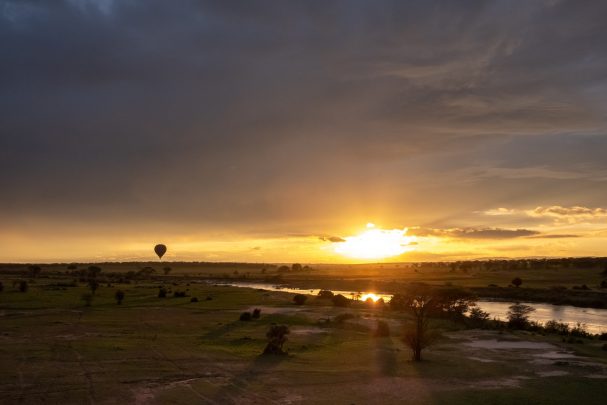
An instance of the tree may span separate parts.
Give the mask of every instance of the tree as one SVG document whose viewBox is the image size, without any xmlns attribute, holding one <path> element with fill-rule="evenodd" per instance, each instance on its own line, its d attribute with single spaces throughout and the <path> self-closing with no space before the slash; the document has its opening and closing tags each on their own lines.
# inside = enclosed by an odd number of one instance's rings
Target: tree
<svg viewBox="0 0 607 405">
<path fill-rule="evenodd" d="M 252 317 L 254 319 L 258 319 L 260 318 L 261 310 L 260 308 L 256 308 L 253 310 Z"/>
<path fill-rule="evenodd" d="M 166 298 L 167 294 L 167 290 L 163 287 L 160 287 L 159 290 L 158 294 L 158 298 Z"/>
<path fill-rule="evenodd" d="M 454 288 L 449 288 L 449 289 L 438 291 L 433 294 L 433 304 L 432 302 L 433 315 L 441 317 L 448 317 L 454 320 L 463 320 L 466 312 L 475 305 L 476 298 L 470 293 L 460 289 Z"/>
<path fill-rule="evenodd" d="M 93 295 L 94 295 L 99 286 L 99 284 L 97 280 L 93 278 L 90 278 L 88 282 L 89 288 L 90 288 Z"/>
<path fill-rule="evenodd" d="M 298 263 L 294 263 L 293 265 L 292 263 L 291 270 L 294 272 L 301 271 L 302 269 L 302 265 Z"/>
<path fill-rule="evenodd" d="M 124 298 L 125 294 L 122 290 L 117 290 L 115 294 L 115 298 L 118 305 L 122 305 L 121 304 Z"/>
<path fill-rule="evenodd" d="M 250 321 L 252 320 L 252 316 L 251 312 L 242 312 L 240 315 L 239 320 L 242 321 Z"/>
<path fill-rule="evenodd" d="M 402 340 L 412 350 L 412 359 L 415 361 L 421 361 L 422 350 L 428 347 L 436 340 L 437 336 L 429 327 L 429 313 L 432 306 L 432 297 L 427 295 L 418 295 L 408 299 L 407 304 L 408 311 L 413 315 L 413 322 L 405 327 L 405 329 Z"/>
<path fill-rule="evenodd" d="M 94 265 L 92 265 L 88 267 L 88 277 L 91 278 L 96 278 L 99 273 L 101 273 L 102 269 L 98 266 Z"/>
<path fill-rule="evenodd" d="M 293 300 L 296 305 L 302 305 L 306 302 L 307 298 L 307 296 L 302 294 L 298 294 L 293 297 Z"/>
<path fill-rule="evenodd" d="M 278 355 L 285 354 L 283 346 L 287 339 L 286 335 L 290 333 L 288 326 L 284 325 L 279 325 L 273 324 L 269 329 L 266 334 L 268 341 L 263 353 L 265 355 L 271 354 L 274 355 Z"/>
<path fill-rule="evenodd" d="M 469 318 L 471 322 L 474 326 L 483 326 L 488 321 L 489 317 L 489 313 L 486 312 L 477 307 L 473 307 L 470 311 L 469 316 Z"/>
<path fill-rule="evenodd" d="M 27 282 L 23 280 L 19 282 L 18 288 L 20 292 L 24 293 L 28 291 L 29 286 Z"/>
<path fill-rule="evenodd" d="M 2 282 L 0 282 L 0 291 L 1 293 L 4 289 L 4 286 Z"/>
<path fill-rule="evenodd" d="M 169 275 L 169 274 L 172 270 L 172 268 L 168 266 L 163 268 L 164 275 Z"/>
<path fill-rule="evenodd" d="M 290 268 L 289 267 L 285 265 L 280 265 L 282 266 L 278 267 L 277 272 L 282 273 L 289 272 L 290 270 Z"/>
<path fill-rule="evenodd" d="M 514 286 L 518 288 L 523 282 L 521 278 L 517 277 L 516 276 L 511 282 Z"/>
<path fill-rule="evenodd" d="M 529 324 L 529 320 L 528 318 L 529 314 L 536 310 L 532 307 L 524 304 L 516 303 L 508 307 L 510 311 L 507 312 L 508 320 L 508 325 L 513 328 L 518 329 L 522 329 L 526 328 Z"/>
</svg>

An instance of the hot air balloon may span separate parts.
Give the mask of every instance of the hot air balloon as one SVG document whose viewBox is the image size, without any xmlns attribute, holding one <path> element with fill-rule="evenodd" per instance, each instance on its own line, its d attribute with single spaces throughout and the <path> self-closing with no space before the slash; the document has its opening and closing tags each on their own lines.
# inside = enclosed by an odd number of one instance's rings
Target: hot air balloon
<svg viewBox="0 0 607 405">
<path fill-rule="evenodd" d="M 167 249 L 167 247 L 163 244 L 157 244 L 154 248 L 155 253 L 158 255 L 159 259 L 162 259 L 162 256 L 166 253 Z"/>
</svg>

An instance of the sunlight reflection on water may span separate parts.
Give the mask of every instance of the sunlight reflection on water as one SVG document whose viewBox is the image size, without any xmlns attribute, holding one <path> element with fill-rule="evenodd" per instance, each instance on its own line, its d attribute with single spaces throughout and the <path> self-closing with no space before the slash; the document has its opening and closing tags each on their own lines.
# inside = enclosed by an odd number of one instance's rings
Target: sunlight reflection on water
<svg viewBox="0 0 607 405">
<path fill-rule="evenodd" d="M 555 305 L 544 303 L 537 303 L 525 302 L 525 304 L 532 306 L 536 310 L 529 316 L 530 320 L 544 323 L 550 320 L 555 320 L 566 323 L 573 327 L 578 322 L 585 325 L 588 332 L 596 334 L 607 332 L 607 309 L 582 308 L 566 305 Z M 216 284 L 259 289 L 271 291 L 279 291 L 291 293 L 301 293 L 315 295 L 319 294 L 320 289 L 304 289 L 289 287 L 285 287 L 268 283 L 257 283 L 239 282 L 222 282 Z M 501 320 L 505 320 L 507 316 L 508 307 L 515 302 L 501 301 L 490 301 L 482 300 L 477 302 L 478 307 L 484 311 L 489 313 L 492 318 L 494 317 Z M 336 294 L 341 294 L 348 298 L 353 299 L 365 300 L 368 298 L 375 300 L 383 298 L 385 302 L 389 302 L 393 294 L 387 294 L 365 291 L 357 292 L 341 290 L 329 290 Z"/>
</svg>

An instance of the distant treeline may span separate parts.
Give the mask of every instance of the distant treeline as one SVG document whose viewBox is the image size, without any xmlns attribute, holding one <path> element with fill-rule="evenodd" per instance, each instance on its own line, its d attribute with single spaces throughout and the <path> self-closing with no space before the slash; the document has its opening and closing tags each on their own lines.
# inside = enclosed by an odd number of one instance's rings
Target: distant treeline
<svg viewBox="0 0 607 405">
<path fill-rule="evenodd" d="M 429 269 L 438 268 L 459 271 L 487 270 L 491 271 L 508 270 L 531 270 L 573 268 L 607 268 L 607 257 L 571 257 L 567 258 L 534 258 L 512 259 L 494 259 L 451 261 L 421 262 L 410 262 L 383 264 L 377 266 L 394 266 L 406 268 Z M 275 264 L 267 263 L 189 261 L 165 261 L 161 262 L 155 261 L 127 261 L 123 262 L 115 261 L 113 262 L 70 262 L 44 263 L 45 266 L 66 266 L 73 265 L 80 266 L 95 264 L 99 266 L 122 265 L 149 266 L 157 266 L 161 264 L 179 266 L 194 265 L 198 267 L 229 268 L 237 267 L 260 268 L 278 268 L 282 263 Z M 27 267 L 33 263 L 0 263 L 0 269 L 4 268 Z"/>
<path fill-rule="evenodd" d="M 545 258 L 523 259 L 505 259 L 473 260 L 449 262 L 431 262 L 407 263 L 406 267 L 421 269 L 434 269 L 438 268 L 456 271 L 489 271 L 512 270 L 533 270 L 556 269 L 587 268 L 596 268 L 607 269 L 607 257 L 575 257 L 573 258 Z"/>
</svg>

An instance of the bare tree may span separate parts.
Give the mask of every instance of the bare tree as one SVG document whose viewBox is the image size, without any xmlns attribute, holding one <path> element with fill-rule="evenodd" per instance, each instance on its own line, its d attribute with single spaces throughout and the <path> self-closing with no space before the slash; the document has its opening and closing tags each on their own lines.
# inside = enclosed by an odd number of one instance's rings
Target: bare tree
<svg viewBox="0 0 607 405">
<path fill-rule="evenodd" d="M 408 325 L 406 325 L 402 340 L 412 350 L 412 359 L 415 361 L 421 361 L 422 350 L 431 345 L 437 339 L 437 334 L 429 328 L 429 312 L 431 311 L 433 302 L 432 297 L 428 295 L 418 295 L 407 299 L 406 307 L 413 316 L 413 321 Z"/>
</svg>

